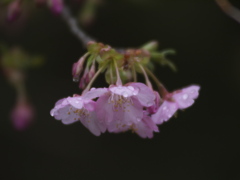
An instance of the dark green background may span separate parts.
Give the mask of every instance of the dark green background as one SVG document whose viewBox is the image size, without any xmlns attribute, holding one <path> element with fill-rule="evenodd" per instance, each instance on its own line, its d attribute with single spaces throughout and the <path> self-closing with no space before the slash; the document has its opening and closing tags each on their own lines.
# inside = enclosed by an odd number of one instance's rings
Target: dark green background
<svg viewBox="0 0 240 180">
<path fill-rule="evenodd" d="M 0 80 L 0 110 L 1 114 L 0 137 L 0 162 L 2 166 L 0 170 L 1 179 L 48 180 L 58 179 L 71 180 L 109 179 L 113 180 L 124 179 L 201 180 L 240 180 L 240 150 L 239 146 L 240 134 L 239 110 L 240 92 L 240 25 L 232 19 L 226 16 L 212 0 L 109 0 L 98 9 L 95 22 L 84 29 L 98 40 L 116 47 L 137 47 L 150 40 L 156 40 L 160 42 L 160 48 L 174 48 L 178 53 L 170 58 L 176 63 L 179 70 L 177 74 L 166 68 L 158 67 L 156 73 L 169 90 L 173 90 L 192 84 L 197 84 L 201 85 L 200 95 L 195 104 L 184 112 L 180 112 L 178 118 L 174 118 L 160 127 L 161 132 L 155 134 L 154 139 L 142 139 L 130 132 L 121 134 L 104 134 L 99 137 L 95 137 L 79 123 L 67 126 L 53 119 L 49 113 L 58 99 L 80 92 L 71 77 L 71 65 L 85 52 L 79 42 L 69 31 L 65 23 L 60 19 L 44 9 L 34 13 L 21 30 L 11 34 L 6 28 L 0 28 L 0 41 L 11 46 L 17 44 L 33 54 L 43 54 L 47 60 L 43 68 L 29 71 L 29 76 L 27 82 L 28 91 L 37 112 L 35 122 L 31 128 L 24 132 L 17 132 L 12 128 L 9 118 L 9 113 L 15 102 L 15 91 L 1 75 Z M 232 2 L 240 9 L 240 4 L 237 0 Z M 101 78 L 96 84 L 102 86 Z"/>
</svg>

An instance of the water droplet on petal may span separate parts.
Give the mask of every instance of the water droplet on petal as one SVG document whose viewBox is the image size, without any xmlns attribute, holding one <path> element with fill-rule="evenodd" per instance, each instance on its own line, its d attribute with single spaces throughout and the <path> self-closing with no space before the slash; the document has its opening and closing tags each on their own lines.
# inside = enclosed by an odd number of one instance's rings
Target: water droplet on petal
<svg viewBox="0 0 240 180">
<path fill-rule="evenodd" d="M 137 87 L 134 88 L 135 92 L 139 93 L 140 89 Z"/>
<path fill-rule="evenodd" d="M 128 98 L 128 93 L 127 92 L 123 92 L 122 95 L 122 96 L 126 98 L 127 96 Z"/>
<path fill-rule="evenodd" d="M 94 88 L 89 89 L 91 90 L 95 90 L 97 88 L 92 87 Z"/>
<path fill-rule="evenodd" d="M 132 91 L 134 91 L 134 88 L 132 86 L 128 86 L 127 88 Z"/>
<path fill-rule="evenodd" d="M 181 97 L 185 100 L 188 98 L 188 94 L 185 94 Z"/>
<path fill-rule="evenodd" d="M 73 82 L 79 82 L 79 77 L 73 77 Z"/>
<path fill-rule="evenodd" d="M 142 120 L 139 118 L 137 118 L 137 122 L 140 122 Z"/>
<path fill-rule="evenodd" d="M 138 94 L 138 90 L 134 90 L 133 93 L 133 95 L 137 95 Z"/>
<path fill-rule="evenodd" d="M 149 102 L 147 104 L 148 107 L 153 105 L 155 103 Z"/>
</svg>

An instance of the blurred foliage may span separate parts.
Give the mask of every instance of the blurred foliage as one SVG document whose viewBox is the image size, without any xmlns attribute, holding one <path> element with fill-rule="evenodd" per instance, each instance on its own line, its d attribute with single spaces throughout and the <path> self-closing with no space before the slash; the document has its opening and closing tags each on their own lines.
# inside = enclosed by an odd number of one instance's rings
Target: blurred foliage
<svg viewBox="0 0 240 180">
<path fill-rule="evenodd" d="M 28 69 L 42 66 L 44 62 L 44 58 L 42 56 L 36 55 L 30 55 L 23 50 L 18 47 L 16 47 L 9 49 L 3 45 L 0 45 L 1 49 L 1 64 L 3 68 L 12 68 L 22 70 L 26 70 Z"/>
</svg>

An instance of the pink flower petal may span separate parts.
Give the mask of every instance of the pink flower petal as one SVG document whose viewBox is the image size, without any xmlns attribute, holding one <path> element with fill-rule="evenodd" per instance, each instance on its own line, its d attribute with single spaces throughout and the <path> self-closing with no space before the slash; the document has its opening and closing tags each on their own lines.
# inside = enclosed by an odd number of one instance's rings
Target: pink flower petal
<svg viewBox="0 0 240 180">
<path fill-rule="evenodd" d="M 131 83 L 128 85 L 131 85 L 135 90 L 139 90 L 138 91 L 137 95 L 136 95 L 139 101 L 142 105 L 146 107 L 150 107 L 150 106 L 154 105 L 154 101 L 156 97 L 153 91 L 148 87 L 145 84 L 141 83 Z"/>
<path fill-rule="evenodd" d="M 152 119 L 154 123 L 159 124 L 161 124 L 166 121 L 170 119 L 174 114 L 177 110 L 178 108 L 177 104 L 174 102 L 164 101 L 162 105 L 159 108 L 156 113 L 152 115 Z"/>
<path fill-rule="evenodd" d="M 81 117 L 80 120 L 84 126 L 88 129 L 89 129 L 90 132 L 97 136 L 98 136 L 102 133 L 100 132 L 105 132 L 106 130 L 106 125 L 104 123 L 100 123 L 98 120 L 96 115 L 95 112 L 91 112 L 90 114 L 89 112 L 89 115 Z"/>
<path fill-rule="evenodd" d="M 147 108 L 147 111 L 151 114 L 157 113 L 156 112 L 158 109 L 160 105 L 160 101 L 162 101 L 162 99 L 160 97 L 159 93 L 155 91 L 154 92 L 154 93 L 156 97 L 154 105 L 151 106 Z"/>
<path fill-rule="evenodd" d="M 79 118 L 77 113 L 74 113 L 77 109 L 68 104 L 69 105 L 57 105 L 59 106 L 55 108 L 51 111 L 51 115 L 55 117 L 55 119 L 60 120 L 62 120 L 62 123 L 65 124 L 70 124 L 78 121 L 78 117 Z"/>
<path fill-rule="evenodd" d="M 94 99 L 103 95 L 108 92 L 108 88 L 93 88 L 81 97 L 85 98 L 83 99 L 90 99 L 88 100 L 93 99 Z"/>
<path fill-rule="evenodd" d="M 190 86 L 186 88 L 184 88 L 183 87 L 182 92 L 187 93 L 190 97 L 194 99 L 198 98 L 199 94 L 200 86 L 194 85 Z"/>
<path fill-rule="evenodd" d="M 200 88 L 199 86 L 192 86 L 182 89 L 182 91 L 178 93 L 172 95 L 173 98 L 176 102 L 178 104 L 178 108 L 180 109 L 184 109 L 189 107 L 194 103 L 194 99 L 196 99 L 197 98 L 199 94 L 198 92 Z"/>
<path fill-rule="evenodd" d="M 89 101 L 86 103 L 84 103 L 84 108 L 88 110 L 89 111 L 94 111 L 96 106 L 96 102 L 94 101 Z"/>
<path fill-rule="evenodd" d="M 78 96 L 74 97 L 68 97 L 67 100 L 69 103 L 69 104 L 78 109 L 82 109 L 83 107 L 83 103 L 84 101 L 82 97 L 81 96 Z"/>
<path fill-rule="evenodd" d="M 154 122 L 153 124 L 153 122 L 149 116 L 144 116 L 143 120 L 140 122 L 136 124 L 135 124 L 134 128 L 136 129 L 133 129 L 140 137 L 145 138 L 152 138 L 153 136 L 153 132 L 156 131 L 154 132 L 159 132 L 158 128 Z"/>
<path fill-rule="evenodd" d="M 112 121 L 113 119 L 113 115 L 114 113 L 113 108 L 111 104 L 110 102 L 109 104 L 109 94 L 106 94 L 100 97 L 99 98 L 96 103 L 96 110 L 95 108 L 99 121 L 102 122 L 107 122 L 105 123 Z"/>
<path fill-rule="evenodd" d="M 134 123 L 138 123 L 142 120 L 143 116 L 142 106 L 140 104 L 137 99 L 132 99 L 132 101 L 123 103 L 122 105 L 118 107 L 114 107 L 114 104 L 112 104 L 112 108 L 114 111 L 113 115 L 113 119 L 108 123 L 107 122 L 109 132 L 122 132 L 127 130 L 131 128 Z"/>
</svg>

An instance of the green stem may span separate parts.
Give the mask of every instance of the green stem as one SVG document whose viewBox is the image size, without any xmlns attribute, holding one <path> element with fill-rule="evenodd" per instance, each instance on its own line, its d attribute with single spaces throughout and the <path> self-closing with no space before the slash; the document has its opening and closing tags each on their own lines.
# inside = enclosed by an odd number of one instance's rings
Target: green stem
<svg viewBox="0 0 240 180">
<path fill-rule="evenodd" d="M 152 89 L 152 85 L 145 70 L 141 64 L 138 64 L 143 73 L 143 75 L 144 75 L 147 86 Z"/>
<path fill-rule="evenodd" d="M 18 102 L 26 102 L 27 97 L 26 93 L 26 89 L 24 85 L 23 81 L 16 83 L 15 86 L 17 94 Z"/>
<path fill-rule="evenodd" d="M 150 77 L 151 77 L 158 87 L 160 93 L 162 97 L 169 92 L 167 90 L 164 86 L 157 78 L 148 68 L 145 68 L 145 70 Z"/>
<path fill-rule="evenodd" d="M 114 63 L 116 71 L 117 79 L 116 84 L 117 86 L 121 86 L 122 84 L 122 83 L 119 73 L 118 67 L 115 59 L 114 62 Z"/>
<path fill-rule="evenodd" d="M 96 73 L 88 84 L 86 88 L 84 90 L 82 94 L 82 95 L 86 93 L 88 91 L 89 91 L 93 83 L 97 77 L 101 72 L 104 68 L 105 67 L 101 67 Z"/>
<path fill-rule="evenodd" d="M 137 82 L 137 76 L 135 66 L 133 66 L 132 70 L 133 78 L 134 82 Z"/>
</svg>

